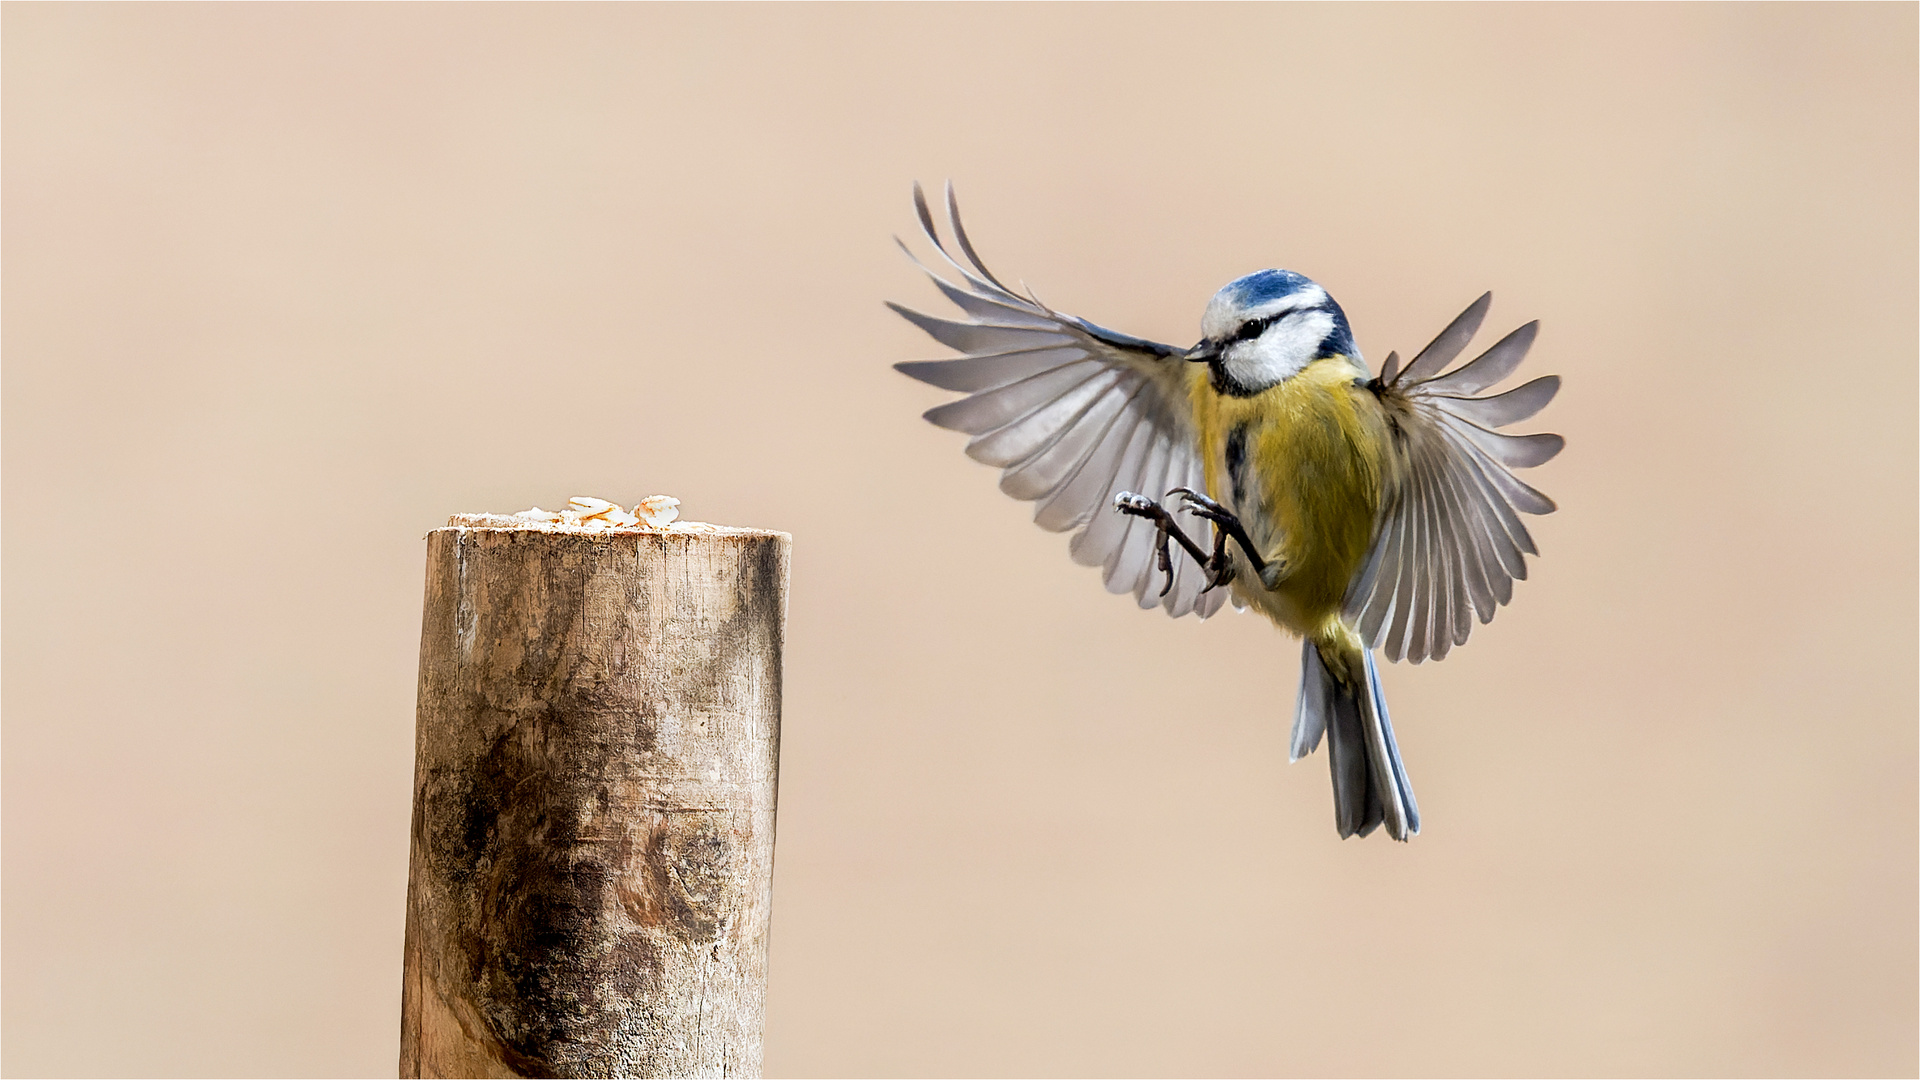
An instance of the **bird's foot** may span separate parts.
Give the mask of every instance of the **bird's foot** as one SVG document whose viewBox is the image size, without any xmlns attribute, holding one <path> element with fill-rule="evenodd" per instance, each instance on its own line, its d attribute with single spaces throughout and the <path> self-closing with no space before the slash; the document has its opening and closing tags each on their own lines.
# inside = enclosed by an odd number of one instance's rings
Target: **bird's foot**
<svg viewBox="0 0 1920 1080">
<path fill-rule="evenodd" d="M 1209 574 L 1208 590 L 1229 583 L 1235 576 L 1234 566 L 1227 551 L 1228 539 L 1238 542 L 1255 570 L 1270 590 L 1274 586 L 1269 577 L 1277 575 L 1279 563 L 1271 563 L 1259 554 L 1239 517 L 1224 505 L 1200 492 L 1184 486 L 1175 488 L 1167 493 L 1167 499 L 1179 494 L 1188 512 L 1214 523 L 1216 530 L 1213 551 L 1203 562 Z"/>
<path fill-rule="evenodd" d="M 1207 564 L 1207 557 L 1201 550 L 1180 528 L 1169 511 L 1152 499 L 1135 493 L 1123 491 L 1115 497 L 1114 506 L 1117 512 L 1151 520 L 1156 525 L 1155 548 L 1157 565 L 1168 577 L 1158 595 L 1164 597 L 1172 588 L 1174 577 L 1169 541 L 1174 538 L 1198 563 Z"/>
</svg>

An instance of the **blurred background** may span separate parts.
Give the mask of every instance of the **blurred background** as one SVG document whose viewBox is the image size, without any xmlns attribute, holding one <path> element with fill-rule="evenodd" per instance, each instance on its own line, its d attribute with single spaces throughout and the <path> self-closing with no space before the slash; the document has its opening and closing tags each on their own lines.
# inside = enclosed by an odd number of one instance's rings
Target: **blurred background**
<svg viewBox="0 0 1920 1080">
<path fill-rule="evenodd" d="M 1876 6 L 11 6 L 4 8 L 4 1070 L 11 1075 L 394 1075 L 424 534 L 451 513 L 674 493 L 690 519 L 791 530 L 795 538 L 767 1057 L 769 1075 L 1912 1074 L 1917 1070 L 1916 856 L 1916 8 Z M 1564 508 L 1534 527 L 1544 553 L 1508 611 L 1445 662 L 1384 673 L 1427 829 L 1413 844 L 1336 839 L 1324 754 L 1286 764 L 1298 647 L 1253 615 L 1175 622 L 1111 596 L 921 412 L 945 398 L 887 365 L 942 352 L 880 304 L 943 305 L 888 239 L 914 232 L 909 183 L 954 178 L 987 261 L 1061 310 L 1183 345 L 1219 284 L 1265 265 L 1308 272 L 1342 301 L 1370 360 L 1417 348 L 1485 288 L 1496 292 L 1487 336 L 1542 319 L 1528 374 L 1562 373 L 1567 388 L 1537 426 L 1567 435 L 1567 453 L 1529 476 Z"/>
</svg>

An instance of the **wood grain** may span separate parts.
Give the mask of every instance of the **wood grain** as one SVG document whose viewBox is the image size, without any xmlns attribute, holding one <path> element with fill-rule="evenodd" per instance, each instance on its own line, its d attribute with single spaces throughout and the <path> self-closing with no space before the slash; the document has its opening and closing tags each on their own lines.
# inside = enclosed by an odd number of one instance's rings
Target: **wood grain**
<svg viewBox="0 0 1920 1080">
<path fill-rule="evenodd" d="M 443 528 L 430 533 L 420 663 L 414 808 L 404 967 L 400 1076 L 759 1076 L 777 779 L 782 651 L 790 538 L 780 533 L 675 527 L 665 531 L 560 532 L 513 528 Z"/>
</svg>

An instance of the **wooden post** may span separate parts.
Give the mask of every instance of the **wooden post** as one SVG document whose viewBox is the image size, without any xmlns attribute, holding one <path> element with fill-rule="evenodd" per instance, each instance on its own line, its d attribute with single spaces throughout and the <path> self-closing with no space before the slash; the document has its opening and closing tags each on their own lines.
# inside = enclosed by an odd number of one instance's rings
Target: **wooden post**
<svg viewBox="0 0 1920 1080">
<path fill-rule="evenodd" d="M 416 770 L 405 950 L 400 1073 L 401 1077 L 758 1076 L 761 1067 L 766 951 L 774 838 L 783 637 L 790 536 L 693 524 L 594 532 L 527 525 L 508 518 L 474 514 L 429 535 L 418 697 Z"/>
</svg>

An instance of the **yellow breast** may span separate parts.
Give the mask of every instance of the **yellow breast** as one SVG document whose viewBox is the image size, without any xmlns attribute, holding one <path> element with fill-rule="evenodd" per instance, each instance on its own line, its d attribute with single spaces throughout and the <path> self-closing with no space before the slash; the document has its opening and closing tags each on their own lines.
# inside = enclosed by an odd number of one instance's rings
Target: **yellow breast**
<svg viewBox="0 0 1920 1080">
<path fill-rule="evenodd" d="M 1267 560 L 1285 567 L 1269 591 L 1243 562 L 1234 586 L 1240 597 L 1294 632 L 1317 635 L 1329 618 L 1337 618 L 1347 586 L 1366 556 L 1379 506 L 1386 441 L 1386 422 L 1373 395 L 1354 383 L 1365 374 L 1342 356 L 1318 360 L 1293 377 L 1252 397 L 1236 398 L 1217 394 L 1198 364 L 1189 387 L 1203 452 L 1209 493 L 1235 510 Z"/>
</svg>

